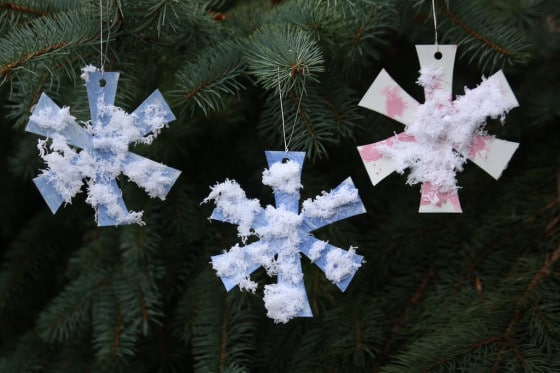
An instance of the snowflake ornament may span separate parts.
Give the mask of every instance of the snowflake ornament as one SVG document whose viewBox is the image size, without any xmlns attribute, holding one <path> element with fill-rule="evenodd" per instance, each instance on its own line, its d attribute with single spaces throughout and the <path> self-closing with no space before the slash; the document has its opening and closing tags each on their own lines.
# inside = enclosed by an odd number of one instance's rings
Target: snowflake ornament
<svg viewBox="0 0 560 373">
<path fill-rule="evenodd" d="M 158 197 L 163 200 L 181 172 L 128 151 L 129 144 L 141 143 L 150 144 L 165 126 L 175 118 L 160 92 L 156 89 L 132 114 L 128 114 L 114 104 L 119 74 L 114 72 L 100 72 L 93 67 L 89 66 L 83 69 L 82 77 L 86 83 L 91 119 L 84 127 L 78 124 L 67 107 L 60 108 L 43 92 L 26 126 L 26 131 L 45 136 L 47 140 L 38 139 L 38 147 L 41 157 L 48 166 L 33 180 L 54 215 L 62 203 L 71 203 L 71 199 L 80 192 L 84 179 L 87 186 L 87 201 L 96 211 L 95 216 L 98 226 L 124 225 L 133 223 L 142 224 L 142 212 L 128 211 L 124 203 L 116 178 L 122 173 L 146 191 L 150 197 Z"/>
<path fill-rule="evenodd" d="M 465 88 L 465 94 L 452 101 L 452 75 L 457 45 L 416 45 L 417 52 L 421 66 L 418 84 L 424 88 L 425 102 L 420 104 L 399 86 L 383 68 L 358 105 L 385 115 L 404 124 L 406 129 L 401 133 L 379 142 L 357 147 L 371 180 L 374 186 L 395 170 L 402 174 L 407 167 L 410 171 L 407 182 L 411 185 L 421 183 L 421 198 L 419 212 L 462 212 L 457 191 L 456 173 L 461 171 L 468 158 L 497 180 L 520 144 L 498 139 L 487 134 L 484 128 L 487 117 L 498 118 L 503 122 L 506 112 L 519 105 L 502 71 L 496 73 L 471 90 Z"/>
<path fill-rule="evenodd" d="M 352 247 L 347 251 L 334 246 L 313 237 L 310 232 L 337 221 L 366 212 L 351 178 L 344 180 L 339 186 L 312 199 L 305 200 L 299 213 L 300 182 L 305 152 L 266 151 L 266 156 L 269 168 L 264 170 L 262 181 L 273 189 L 276 208 L 270 205 L 263 209 L 257 199 L 248 199 L 238 183 L 232 180 L 227 180 L 212 187 L 211 192 L 204 202 L 214 201 L 216 205 L 210 219 L 236 224 L 244 246 L 235 245 L 228 251 L 212 257 L 212 265 L 228 291 L 237 285 L 243 290 L 255 291 L 257 286 L 248 276 L 259 267 L 264 267 L 268 275 L 277 277 L 277 283 L 264 286 L 264 301 L 268 316 L 278 323 L 285 323 L 295 317 L 311 317 L 312 313 L 305 290 L 300 260 L 300 252 L 305 255 L 324 272 L 327 278 L 344 292 L 364 259 Z M 245 245 L 249 237 L 255 237 L 256 241 Z"/>
</svg>

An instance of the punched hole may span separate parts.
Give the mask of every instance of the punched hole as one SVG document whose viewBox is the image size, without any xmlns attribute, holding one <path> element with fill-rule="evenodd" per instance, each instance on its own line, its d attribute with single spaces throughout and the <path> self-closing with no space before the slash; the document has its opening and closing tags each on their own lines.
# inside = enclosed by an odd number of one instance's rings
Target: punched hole
<svg viewBox="0 0 560 373">
<path fill-rule="evenodd" d="M 283 158 L 281 162 L 284 163 L 286 163 L 291 160 L 288 158 Z"/>
<path fill-rule="evenodd" d="M 436 53 L 435 51 L 434 58 L 437 60 L 441 60 L 443 56 L 441 52 L 439 51 L 437 51 Z"/>
<path fill-rule="evenodd" d="M 99 82 L 98 81 L 100 87 L 105 87 L 107 83 L 108 82 L 104 79 L 100 79 Z"/>
</svg>

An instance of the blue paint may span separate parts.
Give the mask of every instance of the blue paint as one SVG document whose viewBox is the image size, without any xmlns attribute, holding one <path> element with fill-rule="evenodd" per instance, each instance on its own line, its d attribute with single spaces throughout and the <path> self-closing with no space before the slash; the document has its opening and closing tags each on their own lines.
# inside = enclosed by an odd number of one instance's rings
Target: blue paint
<svg viewBox="0 0 560 373">
<path fill-rule="evenodd" d="M 116 95 L 119 73 L 113 72 L 88 72 L 86 86 L 93 129 L 93 135 L 89 133 L 76 122 L 69 123 L 61 130 L 45 129 L 31 119 L 26 127 L 26 131 L 50 138 L 56 135 L 60 135 L 64 137 L 67 144 L 81 149 L 71 162 L 74 166 L 80 158 L 87 155 L 100 162 L 107 161 L 112 162 L 118 154 L 105 149 L 98 149 L 93 146 L 93 139 L 102 139 L 103 134 L 98 131 L 111 122 L 111 115 L 100 115 L 98 106 L 113 106 Z M 174 121 L 175 117 L 159 90 L 155 90 L 133 113 L 136 118 L 135 123 L 144 137 L 152 130 L 145 117 L 145 110 L 148 105 L 158 104 L 165 114 L 163 117 L 167 123 Z M 65 200 L 49 180 L 56 179 L 57 175 L 54 171 L 45 170 L 42 174 L 35 178 L 34 182 L 54 215 Z M 119 187 L 116 180 L 117 175 L 105 173 L 97 170 L 95 177 L 81 173 L 80 180 L 88 179 L 88 183 L 107 186 L 111 190 L 118 195 L 117 205 L 123 215 L 129 213 L 122 197 L 122 192 Z M 101 203 L 96 207 L 96 219 L 98 226 L 113 226 L 123 224 L 108 214 L 107 206 Z M 62 110 L 43 92 L 33 112 L 38 113 L 51 111 L 55 113 Z M 120 165 L 119 175 L 128 164 L 140 161 L 156 163 L 138 155 L 127 151 L 124 159 Z M 171 179 L 170 184 L 165 186 L 165 196 L 181 173 L 177 170 L 166 166 L 163 174 Z"/>
<path fill-rule="evenodd" d="M 278 268 L 277 283 L 283 285 L 297 288 L 306 294 L 300 262 L 300 252 L 309 257 L 309 252 L 313 244 L 320 241 L 312 236 L 311 231 L 346 218 L 363 213 L 365 209 L 359 197 L 357 201 L 343 206 L 329 219 L 322 219 L 308 216 L 304 213 L 299 214 L 299 204 L 300 196 L 299 192 L 287 193 L 274 191 L 276 209 L 282 208 L 302 217 L 302 222 L 296 229 L 300 241 L 297 254 L 284 258 L 294 264 L 301 275 L 301 280 L 294 282 L 292 278 L 283 272 L 280 264 Z M 267 253 L 272 257 L 277 256 L 280 261 L 287 239 L 270 239 L 259 237 L 259 240 L 242 247 L 246 269 L 244 273 L 237 273 L 231 276 L 220 276 L 227 291 L 239 284 L 239 278 L 246 278 L 261 266 L 253 260 L 249 254 L 252 248 L 265 244 L 269 246 Z M 299 185 L 305 156 L 305 152 L 266 151 L 266 156 L 269 169 L 276 163 L 291 160 L 299 165 L 300 173 L 296 176 Z M 327 262 L 326 258 L 329 252 L 334 251 L 346 253 L 346 251 L 327 243 L 314 263 L 325 273 Z M 341 291 L 345 291 L 362 261 L 363 257 L 359 255 L 354 255 L 353 261 L 356 266 L 353 271 L 336 284 Z M 276 221 L 267 221 L 264 209 L 260 209 L 254 218 L 251 228 L 253 230 L 269 225 L 273 225 Z M 233 219 L 227 218 L 218 206 L 212 211 L 211 219 L 230 223 L 234 223 Z M 306 303 L 301 311 L 295 316 L 302 317 L 312 317 L 312 312 L 306 295 Z M 350 190 L 357 190 L 349 177 L 337 187 L 334 191 L 344 187 Z M 213 261 L 229 254 L 225 253 L 211 257 Z"/>
</svg>

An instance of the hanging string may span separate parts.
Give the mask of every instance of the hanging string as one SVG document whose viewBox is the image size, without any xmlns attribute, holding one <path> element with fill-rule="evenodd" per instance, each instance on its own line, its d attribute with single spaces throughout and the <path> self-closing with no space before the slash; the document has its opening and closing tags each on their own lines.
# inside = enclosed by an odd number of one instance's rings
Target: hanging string
<svg viewBox="0 0 560 373">
<path fill-rule="evenodd" d="M 295 127 L 300 110 L 303 95 L 305 84 L 305 74 L 303 74 L 303 85 L 297 105 L 296 113 L 289 138 L 286 137 L 286 133 L 284 112 L 282 94 L 281 84 L 280 77 L 280 66 L 277 67 L 278 83 L 278 88 L 280 104 L 281 111 L 282 129 L 283 138 L 285 150 L 285 152 L 289 152 L 289 145 L 293 136 L 295 129 Z"/>
<path fill-rule="evenodd" d="M 99 0 L 100 14 L 100 69 L 103 74 L 104 69 L 103 50 L 103 7 L 102 0 Z"/>
<path fill-rule="evenodd" d="M 439 51 L 438 37 L 437 28 L 437 20 L 436 11 L 435 0 L 432 0 L 432 7 L 434 26 L 434 34 L 435 44 L 438 51 Z"/>
<path fill-rule="evenodd" d="M 99 0 L 100 14 L 100 70 L 102 74 L 104 71 L 104 66 L 106 61 L 106 57 L 108 53 L 108 41 L 110 37 L 110 29 L 111 29 L 109 21 L 109 5 L 108 0 L 107 1 L 105 8 L 106 11 L 105 18 L 107 21 L 107 32 L 108 34 L 105 40 L 105 52 L 103 49 L 103 41 L 104 43 L 103 35 L 104 29 L 103 31 L 104 21 L 103 23 L 104 18 L 103 9 L 104 9 L 103 4 L 103 0 Z"/>
<path fill-rule="evenodd" d="M 106 0 L 106 8 L 105 6 L 106 12 L 107 31 L 107 35 L 105 44 L 104 63 L 105 63 L 107 58 L 108 52 L 109 42 L 111 34 L 111 26 L 110 11 L 109 0 Z"/>
</svg>

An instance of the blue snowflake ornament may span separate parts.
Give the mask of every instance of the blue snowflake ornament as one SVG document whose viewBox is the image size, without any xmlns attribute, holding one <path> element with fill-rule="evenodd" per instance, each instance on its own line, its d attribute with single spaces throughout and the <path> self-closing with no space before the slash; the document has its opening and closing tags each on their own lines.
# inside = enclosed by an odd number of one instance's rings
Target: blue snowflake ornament
<svg viewBox="0 0 560 373">
<path fill-rule="evenodd" d="M 264 267 L 269 276 L 277 276 L 277 283 L 264 286 L 264 301 L 268 316 L 276 322 L 285 323 L 294 317 L 311 317 L 312 313 L 305 289 L 300 260 L 301 252 L 323 271 L 328 279 L 344 292 L 364 259 L 352 247 L 347 251 L 334 246 L 313 237 L 310 232 L 340 220 L 363 213 L 365 209 L 350 177 L 330 192 L 325 192 L 313 199 L 305 200 L 299 213 L 300 182 L 305 152 L 266 151 L 266 156 L 269 168 L 264 170 L 262 181 L 273 189 L 276 208 L 269 205 L 263 209 L 257 199 L 248 199 L 237 182 L 229 180 L 214 186 L 204 202 L 214 201 L 216 205 L 210 219 L 236 224 L 238 228 L 238 233 L 244 245 L 250 236 L 256 237 L 256 241 L 243 246 L 235 245 L 228 251 L 212 257 L 212 265 L 228 291 L 237 285 L 243 290 L 255 291 L 257 286 L 248 276 L 259 267 Z"/>
<path fill-rule="evenodd" d="M 180 174 L 177 170 L 128 151 L 128 145 L 139 143 L 150 144 L 163 128 L 175 118 L 160 92 L 156 90 L 130 115 L 114 105 L 119 74 L 114 72 L 100 72 L 91 67 L 86 67 L 82 76 L 86 83 L 91 119 L 85 126 L 79 125 L 74 117 L 70 115 L 68 107 L 59 108 L 46 94 L 42 94 L 26 126 L 26 131 L 45 136 L 47 140 L 39 139 L 38 146 L 41 157 L 48 166 L 33 180 L 53 214 L 64 203 L 71 203 L 72 198 L 80 191 L 85 180 L 87 187 L 87 195 L 86 202 L 96 210 L 95 216 L 98 226 L 122 225 L 135 223 L 142 224 L 142 212 L 128 211 L 122 197 L 122 193 L 115 179 L 122 173 L 146 191 L 150 197 L 158 197 L 163 200 Z"/>
</svg>

